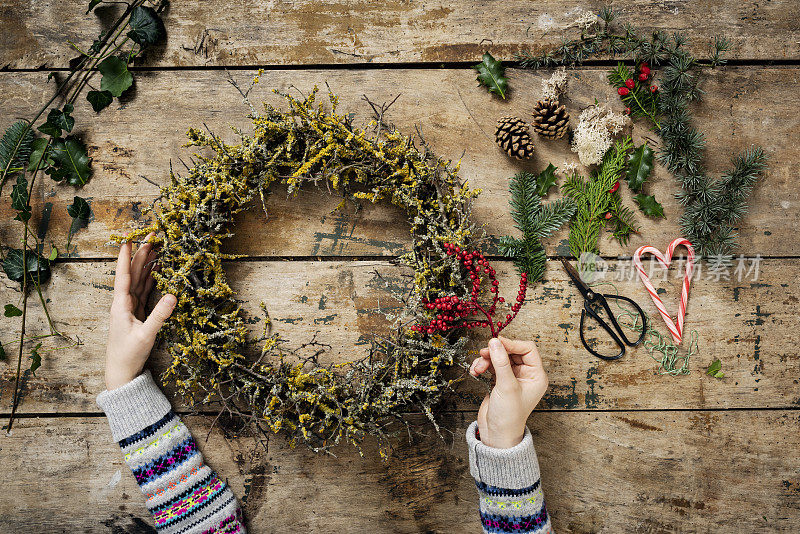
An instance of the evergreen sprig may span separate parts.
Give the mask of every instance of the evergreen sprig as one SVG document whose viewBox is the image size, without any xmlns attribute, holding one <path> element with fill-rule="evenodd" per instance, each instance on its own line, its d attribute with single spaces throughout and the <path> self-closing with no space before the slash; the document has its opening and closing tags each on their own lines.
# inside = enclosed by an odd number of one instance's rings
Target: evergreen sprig
<svg viewBox="0 0 800 534">
<path fill-rule="evenodd" d="M 579 38 L 565 42 L 557 48 L 542 55 L 523 52 L 515 57 L 524 69 L 579 64 L 591 57 L 602 55 L 627 58 L 637 64 L 647 64 L 651 68 L 661 68 L 658 98 L 651 102 L 631 105 L 635 91 L 622 96 L 634 116 L 646 116 L 663 141 L 658 159 L 676 178 L 682 190 L 675 195 L 684 209 L 680 222 L 684 236 L 691 241 L 701 256 L 729 255 L 736 246 L 735 226 L 745 212 L 748 195 L 766 167 L 766 158 L 762 148 L 750 148 L 734 159 L 733 169 L 721 179 L 715 180 L 707 176 L 703 163 L 705 136 L 692 125 L 690 104 L 700 98 L 703 92 L 699 87 L 699 77 L 703 68 L 712 68 L 726 64 L 724 55 L 731 45 L 726 38 L 717 36 L 710 42 L 708 59 L 698 59 L 690 53 L 685 35 L 678 32 L 670 34 L 658 30 L 642 35 L 629 25 L 613 29 L 614 13 L 610 8 L 604 8 L 598 14 L 600 21 L 592 30 L 582 32 Z M 622 64 L 610 72 L 608 81 L 619 88 L 621 76 L 630 76 Z M 651 108 L 655 101 L 658 109 Z"/>
<path fill-rule="evenodd" d="M 500 250 L 503 255 L 514 258 L 516 268 L 521 273 L 527 273 L 529 284 L 539 281 L 544 274 L 546 266 L 546 253 L 541 241 L 553 233 L 572 217 L 576 208 L 575 203 L 568 197 L 542 204 L 540 193 L 540 187 L 536 176 L 527 172 L 520 172 L 511 178 L 509 183 L 511 215 L 516 227 L 521 233 L 523 237 L 502 236 L 500 243 Z M 550 170 L 549 166 L 544 172 Z"/>
</svg>

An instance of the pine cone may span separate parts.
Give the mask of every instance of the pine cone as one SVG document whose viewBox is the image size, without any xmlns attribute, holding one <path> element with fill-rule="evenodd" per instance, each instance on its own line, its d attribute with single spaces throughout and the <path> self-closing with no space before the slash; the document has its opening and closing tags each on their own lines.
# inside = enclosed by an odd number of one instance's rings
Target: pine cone
<svg viewBox="0 0 800 534">
<path fill-rule="evenodd" d="M 519 160 L 528 159 L 533 155 L 534 149 L 534 145 L 530 136 L 527 123 L 523 120 L 516 117 L 507 116 L 499 119 L 497 123 L 497 127 L 495 135 L 497 144 L 510 156 Z"/>
<path fill-rule="evenodd" d="M 567 132 L 569 124 L 569 114 L 564 105 L 560 105 L 558 100 L 542 100 L 537 103 L 532 113 L 533 117 L 532 125 L 535 132 L 540 135 L 552 139 L 561 139 Z"/>
</svg>

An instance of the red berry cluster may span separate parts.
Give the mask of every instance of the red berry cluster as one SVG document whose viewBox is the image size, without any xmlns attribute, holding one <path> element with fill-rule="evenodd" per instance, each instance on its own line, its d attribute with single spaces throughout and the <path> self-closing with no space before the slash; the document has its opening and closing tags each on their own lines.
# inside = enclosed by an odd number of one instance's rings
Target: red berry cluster
<svg viewBox="0 0 800 534">
<path fill-rule="evenodd" d="M 639 66 L 638 81 L 643 87 L 647 87 L 652 94 L 658 91 L 657 85 L 649 85 L 648 81 L 651 75 L 651 70 L 646 63 L 643 63 Z M 636 87 L 637 83 L 633 78 L 625 79 L 624 86 L 618 87 L 618 94 L 622 97 L 629 95 Z M 626 113 L 630 114 L 630 108 L 626 108 Z"/>
<path fill-rule="evenodd" d="M 427 310 L 434 310 L 438 313 L 427 325 L 417 324 L 410 327 L 413 331 L 431 334 L 457 328 L 465 328 L 486 327 L 491 329 L 492 336 L 496 337 L 516 316 L 524 301 L 527 289 L 527 273 L 522 273 L 516 301 L 511 307 L 512 314 L 507 314 L 504 321 L 494 321 L 493 317 L 496 311 L 497 304 L 505 301 L 499 294 L 496 272 L 482 254 L 476 251 L 471 252 L 446 242 L 444 246 L 447 256 L 454 256 L 468 271 L 472 286 L 469 299 L 461 299 L 455 295 L 439 297 L 432 301 L 426 299 L 422 301 Z M 491 284 L 489 289 L 493 297 L 490 307 L 482 305 L 477 301 L 484 274 Z M 474 315 L 483 315 L 484 318 L 474 319 Z"/>
</svg>

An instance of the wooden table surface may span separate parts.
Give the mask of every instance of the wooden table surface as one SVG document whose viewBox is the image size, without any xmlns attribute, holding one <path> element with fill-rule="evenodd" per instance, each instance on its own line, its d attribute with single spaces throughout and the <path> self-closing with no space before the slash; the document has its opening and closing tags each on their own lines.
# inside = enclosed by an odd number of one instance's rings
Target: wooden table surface
<svg viewBox="0 0 800 534">
<path fill-rule="evenodd" d="M 79 194 L 90 198 L 94 220 L 74 238 L 78 256 L 58 263 L 45 290 L 53 318 L 65 334 L 82 339 L 83 346 L 47 355 L 35 377 L 25 372 L 19 418 L 11 436 L 0 436 L 0 532 L 151 532 L 149 514 L 93 399 L 103 388 L 104 347 L 116 249 L 108 244 L 109 235 L 142 223 L 141 209 L 159 193 L 149 181 L 167 183 L 170 160 L 177 164 L 186 129 L 205 124 L 216 133 L 233 140 L 229 125 L 246 126 L 247 110 L 226 76 L 246 84 L 258 67 L 266 67 L 252 100 L 281 103 L 270 89 L 307 91 L 326 82 L 360 120 L 369 116 L 362 94 L 379 103 L 401 94 L 388 116 L 405 133 L 417 124 L 440 156 L 462 160 L 462 176 L 483 190 L 474 213 L 492 235 L 509 233 L 507 178 L 516 172 L 574 160 L 565 141 L 538 144 L 535 159 L 521 165 L 505 157 L 492 142 L 493 124 L 501 114 L 527 115 L 549 73 L 508 69 L 512 97 L 502 102 L 477 86 L 471 66 L 487 48 L 503 59 L 525 46 L 540 50 L 559 43 L 579 8 L 600 6 L 571 0 L 507 1 L 260 1 L 174 0 L 165 18 L 169 38 L 137 70 L 134 92 L 95 117 L 85 101 L 76 109 L 77 127 L 94 159 L 94 176 Z M 800 117 L 800 2 L 796 0 L 614 1 L 623 18 L 637 26 L 686 31 L 699 52 L 711 34 L 726 33 L 733 42 L 731 66 L 707 74 L 694 119 L 708 138 L 708 168 L 718 176 L 741 149 L 760 143 L 770 156 L 770 170 L 751 198 L 751 211 L 739 230 L 744 263 L 758 266 L 758 277 L 695 280 L 685 322 L 700 335 L 700 349 L 686 377 L 659 376 L 653 361 L 641 349 L 615 363 L 592 359 L 581 349 L 577 331 L 581 302 L 554 260 L 508 334 L 536 339 L 550 375 L 551 389 L 529 421 L 540 460 L 547 502 L 556 532 L 800 532 L 800 325 L 796 312 L 800 282 Z M 334 457 L 318 456 L 276 438 L 254 455 L 251 440 L 225 439 L 203 415 L 185 417 L 211 465 L 227 478 L 244 505 L 253 532 L 479 532 L 476 491 L 468 470 L 463 432 L 474 416 L 481 389 L 469 383 L 447 404 L 443 420 L 452 437 L 398 442 L 389 462 L 381 462 L 368 445 L 365 458 L 343 446 Z M 388 262 L 409 247 L 408 231 L 398 211 L 385 206 L 331 213 L 339 199 L 312 190 L 290 202 L 278 193 L 269 199 L 270 220 L 256 209 L 239 220 L 228 249 L 246 256 L 228 265 L 231 280 L 248 311 L 264 300 L 282 336 L 299 344 L 314 334 L 335 346 L 328 358 L 343 361 L 361 353 L 364 338 L 385 326 L 377 313 L 394 305 L 389 290 L 404 281 L 401 270 Z M 0 0 L 0 128 L 32 113 L 51 93 L 46 69 L 65 67 L 73 53 L 64 41 L 89 42 L 100 29 L 85 12 L 86 0 Z M 642 232 L 625 248 L 604 238 L 601 247 L 611 268 L 629 269 L 631 252 L 644 242 L 663 247 L 678 234 L 674 180 L 660 167 L 652 178 L 652 192 L 663 202 L 668 220 L 642 221 Z M 569 71 L 568 107 L 574 116 L 593 100 L 619 102 L 604 78 L 609 62 Z M 54 205 L 49 234 L 62 244 L 69 222 L 64 211 L 76 191 L 42 180 L 35 198 Z M 19 236 L 7 199 L 0 203 L 0 240 L 7 245 Z M 1 418 L 9 415 L 15 365 L 7 361 L 2 367 Z M 656 314 L 637 280 L 616 283 Z M 19 287 L 0 279 L 0 303 L 20 301 Z M 32 334 L 46 329 L 40 306 L 30 299 Z M 715 357 L 721 359 L 726 378 L 717 381 L 702 372 Z M 564 230 L 548 242 L 551 255 L 567 254 Z M 498 261 L 502 287 L 513 287 L 512 265 Z M 9 319 L 0 324 L 0 341 L 9 342 L 19 329 Z M 659 282 L 670 300 L 678 293 L 676 279 Z M 155 353 L 152 367 L 164 369 L 164 353 Z M 633 134 L 638 142 L 649 132 L 640 125 Z"/>
</svg>

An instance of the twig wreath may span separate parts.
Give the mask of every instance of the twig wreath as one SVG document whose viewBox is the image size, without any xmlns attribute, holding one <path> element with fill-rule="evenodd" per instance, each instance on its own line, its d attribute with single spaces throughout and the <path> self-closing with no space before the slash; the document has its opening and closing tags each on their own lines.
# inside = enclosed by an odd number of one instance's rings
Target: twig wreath
<svg viewBox="0 0 800 534">
<path fill-rule="evenodd" d="M 471 201 L 480 193 L 458 179 L 458 166 L 435 156 L 421 137 L 419 145 L 382 121 L 382 113 L 364 129 L 353 126 L 352 116 L 337 113 L 337 97 L 330 93 L 330 111 L 316 102 L 317 89 L 301 100 L 285 94 L 287 112 L 265 104 L 264 114 L 252 113 L 253 135 L 240 134 L 240 144 L 226 144 L 213 134 L 191 129 L 187 145 L 211 150 L 212 155 L 199 155 L 183 177 L 171 171 L 171 181 L 151 208 L 155 222 L 115 241 L 135 240 L 153 231 L 158 234 L 160 272 L 154 272 L 158 289 L 178 296 L 177 308 L 162 331 L 172 362 L 162 377 L 191 403 L 221 406 L 220 413 L 253 425 L 261 432 L 283 432 L 293 444 L 301 442 L 316 451 L 326 451 L 342 441 L 358 446 L 367 435 L 377 436 L 383 456 L 391 429 L 409 410 L 421 410 L 436 425 L 434 409 L 458 377 L 446 371 L 460 363 L 466 338 L 458 334 L 458 328 L 489 327 L 495 336 L 516 314 L 524 300 L 527 277 L 523 276 L 515 304 L 503 305 L 494 270 L 478 251 L 472 252 L 480 231 L 471 220 Z M 269 334 L 267 316 L 259 357 L 253 358 L 246 349 L 254 343 L 223 268 L 223 261 L 234 256 L 220 252 L 223 241 L 233 237 L 232 217 L 268 194 L 274 185 L 286 184 L 289 195 L 297 195 L 308 182 L 338 191 L 346 199 L 390 202 L 406 213 L 414 246 L 399 261 L 413 270 L 412 291 L 403 297 L 406 312 L 398 316 L 390 338 L 374 337 L 363 359 L 336 365 L 321 365 L 318 359 L 325 345 L 311 339 L 317 353 L 302 358 L 275 334 Z M 511 313 L 495 323 L 492 316 L 507 305 Z M 477 299 L 489 292 L 491 301 L 481 306 Z"/>
</svg>

